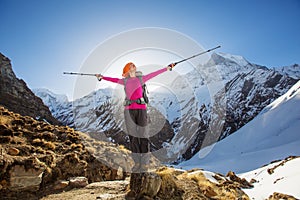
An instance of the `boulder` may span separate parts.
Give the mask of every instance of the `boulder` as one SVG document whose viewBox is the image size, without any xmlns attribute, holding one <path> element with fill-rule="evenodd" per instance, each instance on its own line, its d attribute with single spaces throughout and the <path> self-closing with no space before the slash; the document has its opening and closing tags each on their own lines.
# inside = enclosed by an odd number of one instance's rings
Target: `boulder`
<svg viewBox="0 0 300 200">
<path fill-rule="evenodd" d="M 42 181 L 42 176 L 44 172 L 44 168 L 35 169 L 33 168 L 25 169 L 25 166 L 21 165 L 16 165 L 11 168 L 10 173 L 10 184 L 9 189 L 13 191 L 38 191 L 40 187 L 40 185 Z"/>
<path fill-rule="evenodd" d="M 78 188 L 84 187 L 88 185 L 88 179 L 85 177 L 71 177 L 69 180 L 69 184 L 71 187 Z"/>
<path fill-rule="evenodd" d="M 62 180 L 58 180 L 60 181 L 57 181 L 54 185 L 53 189 L 56 190 L 61 190 L 65 188 L 69 185 L 69 181 Z"/>
<path fill-rule="evenodd" d="M 146 172 L 148 173 L 133 173 L 131 174 L 130 183 L 130 195 L 133 199 L 134 198 L 138 199 L 143 197 L 144 198 L 150 197 L 151 198 L 155 197 L 159 191 L 161 186 L 162 180 L 160 176 L 158 174 L 154 173 Z"/>
</svg>

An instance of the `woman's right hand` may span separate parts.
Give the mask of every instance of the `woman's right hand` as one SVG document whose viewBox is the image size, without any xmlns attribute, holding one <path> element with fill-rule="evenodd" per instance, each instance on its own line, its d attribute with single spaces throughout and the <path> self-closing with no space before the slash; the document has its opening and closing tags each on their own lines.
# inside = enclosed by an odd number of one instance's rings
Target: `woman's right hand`
<svg viewBox="0 0 300 200">
<path fill-rule="evenodd" d="M 174 63 L 172 63 L 168 65 L 167 68 L 169 71 L 173 71 L 172 70 L 175 66 L 177 64 Z"/>
<path fill-rule="evenodd" d="M 99 81 L 101 81 L 103 77 L 103 75 L 99 74 L 95 74 L 95 75 Z"/>
</svg>

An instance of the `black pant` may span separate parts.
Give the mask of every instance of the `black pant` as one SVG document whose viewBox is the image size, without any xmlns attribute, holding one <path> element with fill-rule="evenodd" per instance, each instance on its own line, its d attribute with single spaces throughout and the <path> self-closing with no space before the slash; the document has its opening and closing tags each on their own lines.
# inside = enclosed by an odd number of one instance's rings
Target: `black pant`
<svg viewBox="0 0 300 200">
<path fill-rule="evenodd" d="M 149 142 L 147 130 L 147 110 L 139 109 L 134 109 L 130 110 L 125 110 L 124 117 L 125 115 L 125 120 L 127 131 L 128 136 L 129 134 L 131 151 L 134 153 L 148 153 L 149 151 Z"/>
<path fill-rule="evenodd" d="M 139 109 L 133 109 L 131 110 L 125 110 L 124 113 L 126 126 L 130 141 L 130 147 L 133 154 L 133 159 L 135 163 L 135 170 L 139 170 L 136 168 L 140 168 L 148 165 L 149 163 L 149 158 L 150 144 L 148 136 L 147 127 L 147 110 Z"/>
</svg>

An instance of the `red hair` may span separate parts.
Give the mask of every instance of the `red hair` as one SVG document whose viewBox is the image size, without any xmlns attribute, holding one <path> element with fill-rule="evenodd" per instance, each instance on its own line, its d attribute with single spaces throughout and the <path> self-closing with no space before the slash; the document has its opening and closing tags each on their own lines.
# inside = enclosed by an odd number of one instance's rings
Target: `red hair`
<svg viewBox="0 0 300 200">
<path fill-rule="evenodd" d="M 125 77 L 126 77 L 127 73 L 129 72 L 130 68 L 133 63 L 131 62 L 130 62 L 126 64 L 123 69 L 123 73 L 122 76 Z"/>
</svg>

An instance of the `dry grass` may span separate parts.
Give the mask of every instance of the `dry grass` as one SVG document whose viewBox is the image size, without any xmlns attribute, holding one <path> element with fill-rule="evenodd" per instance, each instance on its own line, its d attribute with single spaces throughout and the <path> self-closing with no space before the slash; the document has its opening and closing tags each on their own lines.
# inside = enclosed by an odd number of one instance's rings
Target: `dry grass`
<svg viewBox="0 0 300 200">
<path fill-rule="evenodd" d="M 162 177 L 162 184 L 161 189 L 158 195 L 160 197 L 163 199 L 223 199 L 236 200 L 234 199 L 249 200 L 248 196 L 243 193 L 241 189 L 235 183 L 221 179 L 219 183 L 212 182 L 206 178 L 204 174 L 200 171 L 192 172 L 192 173 L 176 170 L 172 168 L 162 168 L 156 171 Z"/>
<path fill-rule="evenodd" d="M 240 185 L 230 181 L 220 179 L 220 183 L 216 183 L 212 182 L 206 178 L 204 174 L 200 171 L 197 173 L 193 173 L 189 175 L 188 174 L 188 178 L 194 180 L 198 185 L 201 191 L 206 197 L 210 198 L 219 199 L 223 199 L 234 200 L 238 198 L 238 199 L 245 200 L 249 200 L 249 197 L 243 193 L 239 187 L 239 186 Z"/>
<path fill-rule="evenodd" d="M 10 126 L 13 119 L 12 117 L 8 116 L 0 115 L 0 124 L 5 125 L 6 125 Z"/>
<path fill-rule="evenodd" d="M 53 142 L 44 140 L 44 139 L 37 138 L 33 140 L 32 143 L 33 144 L 38 146 L 43 147 L 50 150 L 55 150 L 56 146 Z"/>
<path fill-rule="evenodd" d="M 177 185 L 178 179 L 173 175 L 171 174 L 175 171 L 172 169 L 164 169 L 164 170 L 157 172 L 161 177 L 162 178 L 162 182 L 160 190 L 158 194 L 158 196 L 162 196 L 165 199 L 174 199 L 174 200 L 178 199 L 182 199 L 182 198 L 184 191 L 183 189 L 179 188 L 178 183 Z"/>
<path fill-rule="evenodd" d="M 82 144 L 78 143 L 80 144 L 77 144 L 73 143 L 72 145 L 71 143 L 71 147 L 70 145 L 71 149 L 75 150 L 79 150 L 80 151 L 84 149 L 82 148 L 84 148 Z"/>
</svg>

